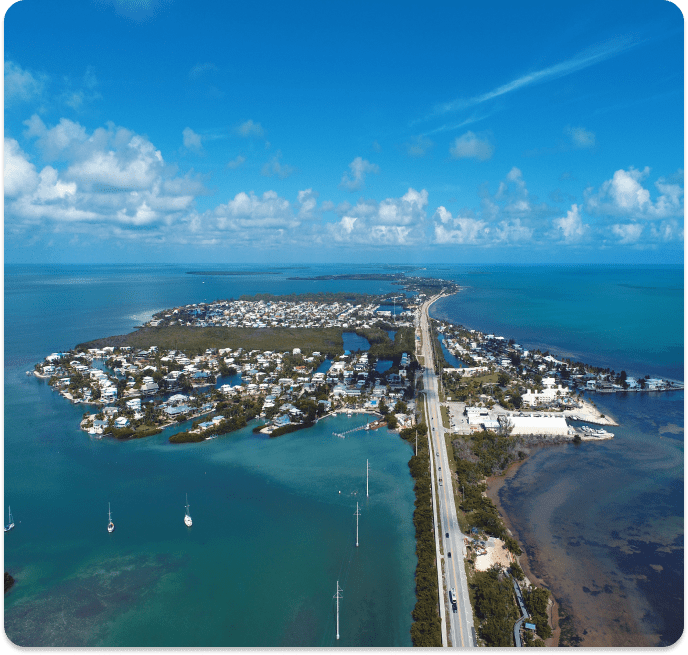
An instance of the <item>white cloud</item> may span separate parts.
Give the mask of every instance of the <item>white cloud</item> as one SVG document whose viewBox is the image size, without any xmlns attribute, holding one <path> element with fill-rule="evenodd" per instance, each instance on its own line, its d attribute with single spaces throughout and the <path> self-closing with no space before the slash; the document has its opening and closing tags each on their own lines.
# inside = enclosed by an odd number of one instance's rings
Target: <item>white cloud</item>
<svg viewBox="0 0 688 655">
<path fill-rule="evenodd" d="M 659 242 L 683 241 L 684 237 L 684 229 L 674 220 L 669 221 L 662 221 L 659 225 L 653 224 L 650 227 L 650 234 L 652 241 Z"/>
<path fill-rule="evenodd" d="M 453 144 L 450 148 L 450 152 L 453 158 L 472 158 L 483 161 L 490 159 L 494 151 L 493 145 L 485 138 L 480 138 L 470 130 L 461 136 L 456 138 Z"/>
<path fill-rule="evenodd" d="M 45 87 L 47 80 L 47 76 L 40 74 L 34 74 L 29 71 L 23 69 L 17 64 L 11 61 L 5 61 L 4 68 L 4 96 L 6 105 L 10 105 L 22 102 L 27 102 L 41 95 Z"/>
<path fill-rule="evenodd" d="M 453 218 L 451 214 L 443 205 L 437 208 L 434 218 L 439 219 L 439 222 L 435 221 L 434 234 L 434 242 L 438 244 L 470 244 L 485 243 L 490 233 L 490 229 L 486 221 L 468 217 L 459 217 Z"/>
<path fill-rule="evenodd" d="M 428 201 L 428 194 L 426 190 L 418 191 L 411 188 L 400 198 L 389 198 L 379 203 L 373 200 L 359 200 L 355 206 L 344 204 L 338 208 L 342 216 L 341 221 L 327 224 L 327 229 L 331 237 L 337 242 L 372 246 L 383 245 L 409 245 L 421 243 L 425 240 L 423 226 L 426 216 L 426 208 Z"/>
<path fill-rule="evenodd" d="M 255 123 L 251 118 L 238 127 L 238 132 L 241 136 L 246 137 L 263 137 L 265 133 L 263 128 L 260 123 Z"/>
<path fill-rule="evenodd" d="M 522 76 L 483 94 L 466 99 L 460 99 L 438 105 L 428 118 L 468 108 L 532 85 L 556 79 L 591 66 L 624 52 L 638 43 L 629 37 L 624 37 L 608 41 L 584 50 L 575 56 L 552 66 Z"/>
<path fill-rule="evenodd" d="M 359 156 L 357 157 L 349 164 L 350 174 L 344 173 L 340 183 L 340 187 L 351 192 L 356 191 L 365 187 L 365 178 L 368 173 L 379 173 L 379 167 L 375 164 L 373 164 Z"/>
<path fill-rule="evenodd" d="M 299 191 L 298 196 L 298 201 L 301 206 L 299 210 L 299 218 L 310 218 L 317 204 L 317 200 L 318 194 L 310 188 L 305 190 Z"/>
<path fill-rule="evenodd" d="M 586 208 L 590 213 L 639 219 L 659 219 L 683 216 L 683 188 L 677 184 L 668 184 L 662 177 L 654 184 L 660 193 L 656 201 L 652 201 L 650 191 L 640 183 L 649 175 L 650 170 L 648 166 L 641 171 L 632 167 L 627 171 L 622 169 L 615 172 L 612 179 L 604 182 L 597 193 L 593 192 L 592 188 L 586 190 Z"/>
<path fill-rule="evenodd" d="M 46 165 L 38 174 L 15 140 L 8 139 L 5 144 L 6 190 L 5 220 L 10 232 L 17 233 L 41 229 L 54 232 L 67 229 L 100 238 L 112 238 L 133 229 L 147 229 L 138 236 L 145 241 L 155 231 L 161 239 L 164 230 L 183 223 L 196 195 L 205 191 L 202 183 L 190 175 L 180 176 L 164 162 L 161 154 L 146 138 L 110 124 L 89 134 L 83 126 L 63 118 L 57 126 L 49 128 L 35 115 L 27 123 L 26 137 L 33 139 L 45 158 L 59 161 L 59 166 Z"/>
<path fill-rule="evenodd" d="M 596 138 L 594 133 L 582 127 L 575 127 L 567 126 L 564 131 L 570 137 L 573 144 L 576 148 L 585 149 L 593 148 L 596 144 Z"/>
<path fill-rule="evenodd" d="M 573 204 L 570 211 L 568 211 L 566 217 L 558 218 L 553 220 L 553 224 L 559 231 L 565 242 L 574 242 L 580 240 L 585 234 L 589 228 L 589 225 L 583 223 L 580 214 L 580 210 L 578 204 Z"/>
<path fill-rule="evenodd" d="M 186 149 L 198 152 L 202 151 L 202 138 L 200 134 L 195 133 L 191 128 L 187 127 L 182 131 L 183 139 L 183 144 Z"/>
<path fill-rule="evenodd" d="M 237 157 L 229 162 L 228 161 L 227 167 L 233 170 L 234 170 L 240 167 L 245 161 L 245 157 L 241 156 L 243 155 L 238 155 Z"/>
<path fill-rule="evenodd" d="M 514 243 L 526 241 L 531 241 L 534 233 L 533 228 L 521 224 L 521 219 L 516 219 L 510 222 L 508 221 L 502 221 L 495 227 L 495 237 L 497 241 L 507 243 Z"/>
<path fill-rule="evenodd" d="M 619 238 L 619 244 L 632 244 L 637 242 L 643 231 L 643 225 L 638 223 L 630 223 L 626 224 L 615 224 L 611 226 L 613 234 Z"/>
<path fill-rule="evenodd" d="M 17 141 L 13 139 L 4 138 L 4 193 L 5 197 L 15 197 L 21 195 L 32 193 L 38 185 L 39 179 L 34 166 L 28 159 L 28 155 L 22 151 Z"/>
<path fill-rule="evenodd" d="M 280 160 L 282 156 L 281 150 L 277 152 L 262 168 L 261 175 L 267 177 L 277 176 L 280 179 L 284 179 L 292 175 L 296 172 L 296 168 L 281 163 Z"/>
</svg>

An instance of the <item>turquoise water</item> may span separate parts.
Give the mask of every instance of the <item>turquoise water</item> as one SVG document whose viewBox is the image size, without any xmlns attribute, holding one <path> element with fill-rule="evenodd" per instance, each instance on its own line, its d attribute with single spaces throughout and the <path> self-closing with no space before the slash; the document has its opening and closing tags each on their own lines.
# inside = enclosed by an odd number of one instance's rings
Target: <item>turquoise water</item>
<svg viewBox="0 0 688 655">
<path fill-rule="evenodd" d="M 432 316 L 457 322 L 468 327 L 514 339 L 526 348 L 537 348 L 631 374 L 663 376 L 683 380 L 683 267 L 655 266 L 638 267 L 622 266 L 505 266 L 479 267 L 462 266 L 434 273 L 439 277 L 444 275 L 466 286 L 464 290 L 433 305 Z"/>
<path fill-rule="evenodd" d="M 341 440 L 331 434 L 366 418 L 334 418 L 313 428 L 271 440 L 243 431 L 200 444 L 170 446 L 163 435 L 136 442 L 93 441 L 77 429 L 84 407 L 70 405 L 40 381 L 23 373 L 48 354 L 100 336 L 127 333 L 158 310 L 178 305 L 260 292 L 347 291 L 381 293 L 399 289 L 389 283 L 356 281 L 288 281 L 287 276 L 361 271 L 361 267 L 311 267 L 306 271 L 275 270 L 271 275 L 195 276 L 185 272 L 210 268 L 194 264 L 178 266 L 7 266 L 5 270 L 5 505 L 11 504 L 17 527 L 5 536 L 5 567 L 18 581 L 5 600 L 5 629 L 15 643 L 60 646 L 315 646 L 334 645 L 334 582 L 341 579 L 341 646 L 409 646 L 410 613 L 414 603 L 413 491 L 407 465 L 410 447 L 381 430 Z M 557 596 L 571 603 L 580 634 L 586 629 L 590 639 L 643 637 L 650 644 L 671 643 L 683 628 L 683 392 L 594 397 L 620 424 L 613 442 L 537 450 L 503 490 L 502 499 L 527 550 Z M 424 274 L 455 279 L 467 288 L 433 308 L 436 316 L 515 339 L 526 347 L 539 347 L 619 370 L 683 379 L 683 271 L 674 267 L 428 267 Z M 362 503 L 360 548 L 355 550 L 355 502 L 364 495 L 366 458 L 371 460 L 371 497 Z M 184 494 L 188 492 L 195 526 L 189 531 L 183 526 Z M 107 503 L 111 501 L 116 533 L 106 533 Z"/>
<path fill-rule="evenodd" d="M 342 590 L 339 646 L 409 646 L 414 593 L 415 547 L 413 523 L 413 484 L 407 467 L 411 447 L 385 430 L 355 433 L 344 441 L 331 434 L 365 422 L 365 416 L 328 418 L 311 429 L 271 439 L 251 434 L 250 428 L 200 444 L 169 445 L 166 434 L 128 443 L 91 439 L 77 427 L 85 407 L 69 404 L 43 382 L 23 373 L 49 353 L 98 336 L 127 332 L 159 309 L 198 300 L 198 291 L 213 288 L 207 298 L 239 296 L 246 290 L 270 291 L 272 282 L 259 286 L 267 276 L 207 279 L 207 286 L 185 272 L 193 267 L 64 267 L 57 269 L 7 267 L 5 279 L 5 503 L 11 504 L 17 527 L 5 536 L 5 567 L 18 582 L 5 599 L 5 630 L 14 643 L 35 646 L 335 646 L 334 592 L 337 579 Z M 188 492 L 194 524 L 190 530 L 183 525 L 184 495 Z M 360 547 L 355 548 L 355 501 L 361 502 Z M 106 533 L 108 502 L 112 503 L 115 533 Z M 370 460 L 370 498 L 365 497 L 366 458 Z M 299 284 L 282 283 L 281 289 L 288 294 Z"/>
</svg>

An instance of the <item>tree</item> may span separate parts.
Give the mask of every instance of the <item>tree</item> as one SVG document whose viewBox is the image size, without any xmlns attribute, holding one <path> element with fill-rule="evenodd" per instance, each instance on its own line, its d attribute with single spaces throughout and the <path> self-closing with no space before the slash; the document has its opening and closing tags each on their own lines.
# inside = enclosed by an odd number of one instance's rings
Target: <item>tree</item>
<svg viewBox="0 0 688 655">
<path fill-rule="evenodd" d="M 384 399 L 385 398 L 381 398 L 378 404 L 378 409 L 381 414 L 386 415 L 389 413 L 389 409 Z"/>
<path fill-rule="evenodd" d="M 501 387 L 505 387 L 508 383 L 510 378 L 509 377 L 505 372 L 500 372 L 498 375 L 498 383 Z"/>
<path fill-rule="evenodd" d="M 394 409 L 395 413 L 405 414 L 408 413 L 408 408 L 405 402 L 399 400 L 395 405 Z"/>
<path fill-rule="evenodd" d="M 392 430 L 397 428 L 398 426 L 398 422 L 396 418 L 393 414 L 388 414 L 387 419 L 387 427 Z"/>
</svg>

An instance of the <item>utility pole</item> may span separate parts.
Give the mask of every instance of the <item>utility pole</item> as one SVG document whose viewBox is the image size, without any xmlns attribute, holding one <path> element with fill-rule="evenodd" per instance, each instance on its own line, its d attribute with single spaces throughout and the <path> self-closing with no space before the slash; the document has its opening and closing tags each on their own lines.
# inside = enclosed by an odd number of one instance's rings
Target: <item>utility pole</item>
<svg viewBox="0 0 688 655">
<path fill-rule="evenodd" d="M 415 438 L 415 455 L 417 458 L 417 429 L 416 427 Z"/>
<path fill-rule="evenodd" d="M 338 641 L 340 637 L 339 632 L 339 599 L 344 597 L 339 594 L 344 590 L 339 589 L 338 582 L 337 580 L 335 599 L 336 597 L 336 638 Z"/>
<path fill-rule="evenodd" d="M 360 515 L 360 511 L 358 505 L 358 501 L 357 503 L 357 509 L 355 515 L 357 520 L 356 523 L 356 547 L 360 546 L 359 545 L 358 536 L 358 523 L 359 523 L 358 519 Z"/>
<path fill-rule="evenodd" d="M 366 464 L 367 468 L 366 483 L 366 496 L 369 497 L 369 465 L 368 460 L 367 458 Z"/>
</svg>

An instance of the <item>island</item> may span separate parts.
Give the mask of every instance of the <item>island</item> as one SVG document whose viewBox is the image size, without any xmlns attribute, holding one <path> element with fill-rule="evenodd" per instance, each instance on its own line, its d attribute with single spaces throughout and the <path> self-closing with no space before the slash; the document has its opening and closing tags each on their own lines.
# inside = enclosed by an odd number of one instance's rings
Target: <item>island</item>
<svg viewBox="0 0 688 655">
<path fill-rule="evenodd" d="M 614 419 L 597 410 L 591 393 L 657 392 L 683 388 L 679 383 L 652 377 L 635 377 L 523 347 L 511 339 L 428 317 L 429 306 L 437 299 L 460 290 L 454 282 L 392 274 L 364 274 L 336 279 L 385 279 L 404 284 L 404 294 L 309 293 L 298 296 L 260 295 L 178 306 L 161 311 L 133 332 L 80 344 L 70 351 L 51 353 L 31 371 L 71 402 L 90 408 L 82 416 L 81 429 L 92 438 L 137 439 L 165 433 L 170 444 L 207 441 L 253 424 L 253 432 L 273 438 L 310 427 L 335 412 L 367 412 L 376 418 L 370 429 L 386 426 L 414 447 L 409 462 L 416 498 L 416 605 L 411 632 L 414 646 L 441 646 L 443 637 L 437 602 L 451 614 L 456 608 L 455 589 L 449 589 L 436 555 L 444 550 L 432 499 L 442 484 L 441 469 L 430 448 L 430 417 L 441 423 L 454 502 L 461 534 L 468 588 L 476 623 L 476 638 L 482 646 L 509 646 L 513 636 L 526 645 L 555 645 L 549 614 L 553 602 L 547 590 L 529 583 L 518 561 L 523 552 L 486 494 L 486 480 L 529 456 L 530 448 L 613 438 Z M 495 619 L 493 607 L 503 608 Z"/>
</svg>

